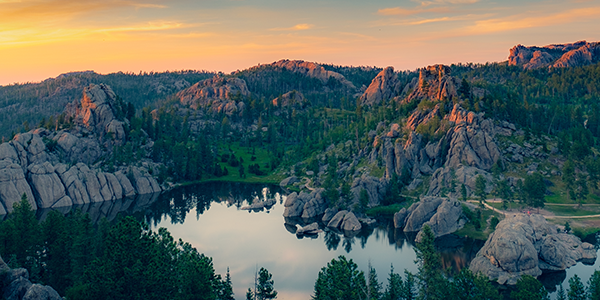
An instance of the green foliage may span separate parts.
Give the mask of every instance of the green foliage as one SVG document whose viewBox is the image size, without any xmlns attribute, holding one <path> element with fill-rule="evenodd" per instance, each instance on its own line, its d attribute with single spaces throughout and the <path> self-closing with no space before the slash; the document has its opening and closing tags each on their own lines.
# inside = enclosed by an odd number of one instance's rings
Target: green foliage
<svg viewBox="0 0 600 300">
<path fill-rule="evenodd" d="M 436 251 L 434 243 L 435 237 L 429 225 L 425 224 L 422 229 L 421 234 L 421 241 L 416 244 L 415 252 L 416 252 L 418 268 L 419 272 L 417 276 L 420 288 L 419 295 L 419 299 L 445 299 L 445 295 L 449 284 L 446 278 L 442 276 L 441 269 L 440 254 Z"/>
<path fill-rule="evenodd" d="M 490 227 L 493 231 L 499 223 L 500 222 L 498 218 L 495 216 L 493 216 L 490 221 Z"/>
<path fill-rule="evenodd" d="M 261 267 L 259 272 L 258 283 L 256 291 L 256 299 L 258 300 L 275 299 L 278 293 L 274 289 L 274 282 L 272 278 L 272 274 L 269 273 L 267 269 Z"/>
<path fill-rule="evenodd" d="M 524 182 L 523 187 L 525 198 L 525 202 L 528 206 L 539 208 L 544 207 L 545 199 L 546 187 L 543 176 L 538 173 L 534 173 L 534 174 L 526 176 Z"/>
<path fill-rule="evenodd" d="M 511 298 L 517 300 L 549 300 L 548 293 L 542 284 L 535 278 L 529 275 L 522 275 L 520 279 L 517 282 L 515 291 L 511 292 Z"/>
<path fill-rule="evenodd" d="M 569 280 L 569 290 L 567 294 L 567 298 L 570 300 L 585 300 L 587 299 L 587 295 L 585 289 L 581 280 L 577 274 L 574 274 Z"/>
<path fill-rule="evenodd" d="M 31 205 L 25 193 L 23 194 L 20 201 L 13 204 L 13 210 L 8 219 L 0 224 L 0 254 L 3 257 L 14 257 L 15 261 L 9 260 L 8 263 L 13 267 L 23 267 L 28 269 L 30 273 L 30 278 L 34 280 L 39 280 L 41 270 L 40 259 L 38 254 L 41 249 L 40 244 L 41 229 Z"/>
<path fill-rule="evenodd" d="M 485 199 L 487 195 L 486 190 L 485 192 L 487 182 L 483 175 L 478 175 L 476 178 L 476 184 L 475 193 L 480 199 L 480 203 L 482 206 L 482 203 Z"/>
<path fill-rule="evenodd" d="M 344 256 L 339 256 L 338 259 L 334 259 L 322 268 L 315 283 L 314 294 L 311 299 L 318 300 L 331 300 L 354 299 L 362 299 L 366 298 L 366 283 L 364 273 L 358 270 L 358 266 L 351 259 L 347 260 Z"/>
<path fill-rule="evenodd" d="M 595 270 L 588 282 L 588 294 L 590 299 L 600 299 L 600 272 L 599 270 Z"/>
<path fill-rule="evenodd" d="M 366 299 L 371 300 L 380 300 L 382 295 L 381 288 L 381 283 L 378 281 L 377 276 L 376 270 L 369 264 L 368 270 L 367 283 L 367 295 Z"/>
<path fill-rule="evenodd" d="M 464 182 L 461 186 L 461 193 L 462 199 L 463 201 L 467 201 L 467 190 L 465 185 Z"/>
<path fill-rule="evenodd" d="M 472 300 L 486 299 L 491 300 L 495 299 L 498 300 L 502 299 L 498 291 L 490 282 L 487 276 L 480 274 L 475 274 L 467 268 L 463 268 L 453 279 L 451 285 L 451 299 Z"/>
</svg>

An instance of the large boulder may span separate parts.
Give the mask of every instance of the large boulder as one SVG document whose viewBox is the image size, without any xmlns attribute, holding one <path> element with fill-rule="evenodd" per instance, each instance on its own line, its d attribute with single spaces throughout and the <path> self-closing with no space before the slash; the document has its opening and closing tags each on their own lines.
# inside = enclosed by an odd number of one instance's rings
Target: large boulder
<svg viewBox="0 0 600 300">
<path fill-rule="evenodd" d="M 0 160 L 0 216 L 13 211 L 13 204 L 20 201 L 23 194 L 26 195 L 33 209 L 37 209 L 37 205 L 32 191 L 26 179 L 21 166 L 13 162 L 9 159 Z M 1 145 L 8 145 L 6 143 Z"/>
<path fill-rule="evenodd" d="M 322 194 L 324 191 L 324 189 L 320 188 L 316 189 L 310 193 L 310 199 L 305 204 L 303 209 L 302 218 L 313 218 L 324 213 L 327 208 L 326 204 L 325 199 Z"/>
<path fill-rule="evenodd" d="M 557 233 L 556 226 L 549 224 L 542 215 L 515 214 L 508 216 L 498 224 L 495 231 L 491 234 L 486 242 L 470 265 L 470 269 L 474 272 L 480 272 L 501 284 L 515 284 L 522 275 L 530 275 L 536 277 L 542 274 L 542 269 L 551 270 L 564 270 L 582 259 L 595 260 L 596 252 L 592 245 L 580 241 L 577 237 L 561 233 Z"/>
<path fill-rule="evenodd" d="M 429 225 L 435 237 L 443 236 L 455 232 L 464 226 L 466 222 L 465 218 L 463 218 L 463 212 L 461 203 L 456 200 L 445 199 L 438 207 L 435 214 L 424 224 Z M 422 231 L 420 231 L 415 240 L 420 241 L 422 237 Z"/>
<path fill-rule="evenodd" d="M 347 210 L 341 210 L 334 215 L 328 223 L 327 226 L 330 227 L 335 228 L 339 228 L 340 226 L 343 222 L 345 215 L 349 213 L 348 212 Z"/>
<path fill-rule="evenodd" d="M 361 224 L 353 212 L 348 212 L 344 217 L 342 224 L 341 223 L 340 229 L 341 229 L 345 231 L 357 231 L 361 230 L 362 226 Z"/>
<path fill-rule="evenodd" d="M 308 194 L 301 192 L 299 196 L 295 191 L 286 197 L 286 201 L 284 203 L 284 207 L 285 207 L 283 215 L 285 217 L 300 217 L 302 214 L 306 198 L 307 198 Z"/>
<path fill-rule="evenodd" d="M 419 232 L 424 224 L 431 219 L 436 212 L 443 199 L 438 197 L 425 197 L 419 202 L 415 203 L 409 208 L 410 214 L 406 219 L 404 227 L 404 232 Z"/>
<path fill-rule="evenodd" d="M 131 178 L 131 182 L 135 188 L 138 194 L 148 194 L 162 192 L 160 186 L 154 177 L 151 176 L 145 169 L 137 167 L 131 167 L 127 174 Z"/>
</svg>

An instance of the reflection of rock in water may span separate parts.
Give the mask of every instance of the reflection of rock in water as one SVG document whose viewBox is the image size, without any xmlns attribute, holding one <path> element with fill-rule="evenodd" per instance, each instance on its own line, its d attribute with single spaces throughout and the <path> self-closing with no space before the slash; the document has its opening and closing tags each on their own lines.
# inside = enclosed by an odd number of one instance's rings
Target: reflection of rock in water
<svg viewBox="0 0 600 300">
<path fill-rule="evenodd" d="M 566 271 L 562 270 L 563 271 L 556 271 L 552 272 L 552 271 L 543 272 L 538 278 L 538 279 L 550 293 L 554 292 L 557 290 L 557 286 L 561 284 L 565 280 L 567 275 Z"/>
<path fill-rule="evenodd" d="M 450 269 L 454 272 L 458 272 L 463 268 L 468 266 L 470 262 L 476 255 L 479 250 L 483 245 L 485 241 L 471 239 L 460 237 L 453 234 L 440 237 L 435 240 L 435 245 L 441 257 L 441 262 L 444 269 Z"/>
<path fill-rule="evenodd" d="M 38 209 L 36 212 L 37 217 L 40 221 L 44 221 L 50 211 L 55 210 L 65 215 L 78 209 L 85 214 L 89 214 L 91 222 L 95 224 L 105 217 L 110 222 L 116 218 L 118 214 L 124 212 L 128 214 L 132 214 L 139 211 L 144 211 L 152 205 L 159 197 L 160 193 L 150 194 L 138 195 L 134 198 L 124 198 L 116 200 L 90 203 L 65 207 L 61 207 L 56 209 Z"/>
</svg>

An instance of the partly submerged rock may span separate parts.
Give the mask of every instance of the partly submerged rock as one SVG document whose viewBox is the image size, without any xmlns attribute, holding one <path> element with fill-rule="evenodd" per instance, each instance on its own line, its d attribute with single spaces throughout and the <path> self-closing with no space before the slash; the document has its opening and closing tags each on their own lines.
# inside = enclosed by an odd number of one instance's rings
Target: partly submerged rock
<svg viewBox="0 0 600 300">
<path fill-rule="evenodd" d="M 525 214 L 509 215 L 498 224 L 495 231 L 491 234 L 486 242 L 470 265 L 470 269 L 474 272 L 480 272 L 501 284 L 509 284 L 514 285 L 522 275 L 530 275 L 536 277 L 542 274 L 542 270 L 563 270 L 574 265 L 578 260 L 596 260 L 596 250 L 588 243 L 582 243 L 577 237 L 557 232 L 556 226 L 547 222 L 543 216 L 536 214 L 531 215 Z"/>
</svg>

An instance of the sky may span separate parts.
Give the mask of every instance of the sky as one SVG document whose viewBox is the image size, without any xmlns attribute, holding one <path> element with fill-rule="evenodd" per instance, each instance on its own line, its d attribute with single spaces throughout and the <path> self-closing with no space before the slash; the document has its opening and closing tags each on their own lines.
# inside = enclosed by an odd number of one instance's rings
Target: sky
<svg viewBox="0 0 600 300">
<path fill-rule="evenodd" d="M 188 69 L 229 72 L 284 59 L 295 59 L 340 65 L 394 67 L 398 70 L 410 70 L 438 63 L 479 63 L 505 61 L 511 48 L 518 44 L 538 46 L 579 41 L 600 41 L 600 0 L 494 0 L 383 0 L 379 1 L 349 0 L 170 0 L 0 0 L 0 85 L 40 81 L 66 72 L 92 70 L 99 73 L 180 70 Z"/>
</svg>

